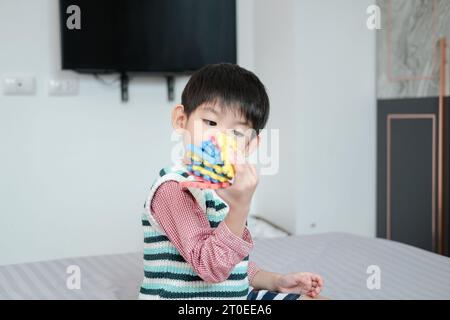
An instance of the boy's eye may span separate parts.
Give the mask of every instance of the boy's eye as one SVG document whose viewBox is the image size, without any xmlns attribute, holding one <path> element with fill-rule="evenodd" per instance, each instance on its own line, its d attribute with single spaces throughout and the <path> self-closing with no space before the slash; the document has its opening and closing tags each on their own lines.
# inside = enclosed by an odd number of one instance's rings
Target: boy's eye
<svg viewBox="0 0 450 320">
<path fill-rule="evenodd" d="M 236 130 L 233 130 L 233 134 L 238 137 L 244 137 L 244 134 Z"/>
<path fill-rule="evenodd" d="M 217 123 L 214 121 L 209 120 L 205 119 L 203 119 L 204 123 L 210 126 L 217 126 Z"/>
</svg>

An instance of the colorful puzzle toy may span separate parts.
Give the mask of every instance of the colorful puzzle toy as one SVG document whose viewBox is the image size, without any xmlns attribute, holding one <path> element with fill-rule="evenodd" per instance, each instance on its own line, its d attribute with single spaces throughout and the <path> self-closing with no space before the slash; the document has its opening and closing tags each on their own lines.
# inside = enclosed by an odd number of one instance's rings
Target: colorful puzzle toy
<svg viewBox="0 0 450 320">
<path fill-rule="evenodd" d="M 204 189 L 213 189 L 226 188 L 230 186 L 235 174 L 233 165 L 235 152 L 237 149 L 237 144 L 236 139 L 221 133 L 217 137 L 213 136 L 208 140 L 202 142 L 201 146 L 196 146 L 191 144 L 187 145 L 187 156 L 190 160 L 190 164 L 187 165 L 187 169 L 192 176 L 195 176 L 196 180 L 183 182 L 181 184 L 183 188 L 190 187 Z"/>
</svg>

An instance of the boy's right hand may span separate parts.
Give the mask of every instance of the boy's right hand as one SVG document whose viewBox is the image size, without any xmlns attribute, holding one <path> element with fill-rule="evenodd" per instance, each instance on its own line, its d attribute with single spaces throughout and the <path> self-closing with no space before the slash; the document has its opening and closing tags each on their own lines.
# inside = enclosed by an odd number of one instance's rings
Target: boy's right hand
<svg viewBox="0 0 450 320">
<path fill-rule="evenodd" d="M 216 192 L 228 205 L 233 211 L 237 211 L 247 215 L 249 210 L 252 198 L 257 186 L 259 179 L 255 166 L 247 162 L 237 163 L 234 166 L 235 174 L 234 183 L 228 188 L 215 190 Z"/>
</svg>

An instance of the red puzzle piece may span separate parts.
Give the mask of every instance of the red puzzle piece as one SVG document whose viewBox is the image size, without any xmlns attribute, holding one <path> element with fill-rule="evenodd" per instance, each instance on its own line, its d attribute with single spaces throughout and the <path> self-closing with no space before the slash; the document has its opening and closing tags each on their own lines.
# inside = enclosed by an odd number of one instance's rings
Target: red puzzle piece
<svg viewBox="0 0 450 320">
<path fill-rule="evenodd" d="M 228 182 L 217 183 L 213 183 L 191 173 L 189 174 L 195 177 L 196 181 L 190 181 L 180 182 L 180 186 L 183 188 L 190 188 L 188 187 L 203 189 L 211 189 L 216 190 L 222 188 L 226 188 L 230 186 L 230 183 Z"/>
</svg>

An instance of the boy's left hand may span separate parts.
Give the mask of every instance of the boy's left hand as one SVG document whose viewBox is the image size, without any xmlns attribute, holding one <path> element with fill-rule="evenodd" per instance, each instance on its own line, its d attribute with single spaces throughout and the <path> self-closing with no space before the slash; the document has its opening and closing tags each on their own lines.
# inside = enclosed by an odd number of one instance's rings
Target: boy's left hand
<svg viewBox="0 0 450 320">
<path fill-rule="evenodd" d="M 323 281 L 322 277 L 316 274 L 307 272 L 299 272 L 297 273 L 291 273 L 282 275 L 277 279 L 276 284 L 277 291 L 281 293 L 288 293 L 305 294 L 313 298 L 319 295 L 322 289 L 323 285 Z"/>
</svg>

